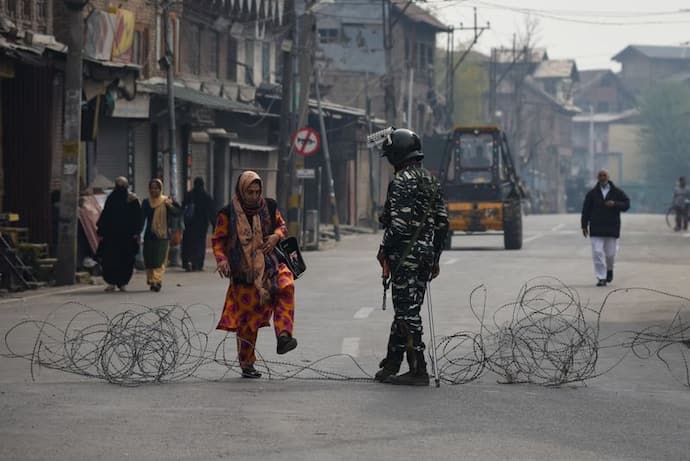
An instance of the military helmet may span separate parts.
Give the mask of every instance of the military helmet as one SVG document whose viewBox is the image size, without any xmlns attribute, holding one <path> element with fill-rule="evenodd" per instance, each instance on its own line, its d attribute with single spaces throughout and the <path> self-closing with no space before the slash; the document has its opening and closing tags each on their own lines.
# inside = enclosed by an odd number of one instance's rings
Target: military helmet
<svg viewBox="0 0 690 461">
<path fill-rule="evenodd" d="M 390 163 L 395 166 L 410 160 L 422 160 L 424 155 L 421 151 L 421 141 L 418 135 L 414 132 L 408 129 L 400 128 L 402 129 L 395 129 L 385 141 L 382 146 L 383 153 L 382 156 L 387 157 Z"/>
</svg>

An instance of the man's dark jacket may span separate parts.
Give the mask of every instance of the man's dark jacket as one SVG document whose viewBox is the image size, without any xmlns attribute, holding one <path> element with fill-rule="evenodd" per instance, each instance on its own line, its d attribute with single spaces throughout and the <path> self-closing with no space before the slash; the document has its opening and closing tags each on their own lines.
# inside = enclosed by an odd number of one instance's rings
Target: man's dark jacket
<svg viewBox="0 0 690 461">
<path fill-rule="evenodd" d="M 630 200 L 624 192 L 609 181 L 610 189 L 605 199 L 604 198 L 599 184 L 589 191 L 586 196 L 583 205 L 581 217 L 581 228 L 589 228 L 589 234 L 593 237 L 620 237 L 620 213 L 628 210 L 630 206 Z M 605 202 L 609 200 L 615 201 L 615 206 L 611 207 L 606 207 Z"/>
</svg>

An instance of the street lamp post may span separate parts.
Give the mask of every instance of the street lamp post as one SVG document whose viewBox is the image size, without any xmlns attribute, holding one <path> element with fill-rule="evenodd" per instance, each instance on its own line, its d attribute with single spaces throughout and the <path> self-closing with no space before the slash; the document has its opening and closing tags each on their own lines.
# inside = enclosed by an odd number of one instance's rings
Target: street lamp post
<svg viewBox="0 0 690 461">
<path fill-rule="evenodd" d="M 84 30 L 83 9 L 87 2 L 86 0 L 64 0 L 68 27 L 67 34 L 68 49 L 65 74 L 64 132 L 58 237 L 56 276 L 56 284 L 61 285 L 70 285 L 75 283 L 77 264 L 77 215 L 79 188 L 79 168 L 81 149 L 81 112 L 82 90 L 83 40 Z"/>
</svg>

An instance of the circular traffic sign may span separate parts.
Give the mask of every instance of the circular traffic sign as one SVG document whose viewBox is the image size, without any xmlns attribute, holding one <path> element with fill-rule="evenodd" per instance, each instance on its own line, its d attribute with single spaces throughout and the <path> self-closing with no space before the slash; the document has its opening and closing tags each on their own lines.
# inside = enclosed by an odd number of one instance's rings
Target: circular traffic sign
<svg viewBox="0 0 690 461">
<path fill-rule="evenodd" d="M 320 139 L 318 133 L 313 129 L 309 127 L 305 127 L 298 130 L 293 134 L 292 141 L 292 148 L 295 153 L 302 156 L 312 156 L 320 149 Z"/>
</svg>

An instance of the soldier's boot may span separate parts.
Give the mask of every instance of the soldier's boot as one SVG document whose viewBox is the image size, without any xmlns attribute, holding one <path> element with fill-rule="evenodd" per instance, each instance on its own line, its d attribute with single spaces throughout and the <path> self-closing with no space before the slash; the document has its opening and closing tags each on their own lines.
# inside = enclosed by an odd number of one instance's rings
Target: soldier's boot
<svg viewBox="0 0 690 461">
<path fill-rule="evenodd" d="M 426 363 L 423 351 L 408 351 L 407 356 L 410 367 L 410 371 L 398 376 L 391 376 L 384 382 L 396 385 L 419 386 L 428 386 L 430 381 L 429 376 L 427 372 Z"/>
<path fill-rule="evenodd" d="M 375 374 L 374 379 L 378 382 L 385 382 L 388 378 L 397 374 L 400 368 L 403 357 L 403 353 L 389 350 L 386 357 L 379 363 L 380 370 Z"/>
</svg>

